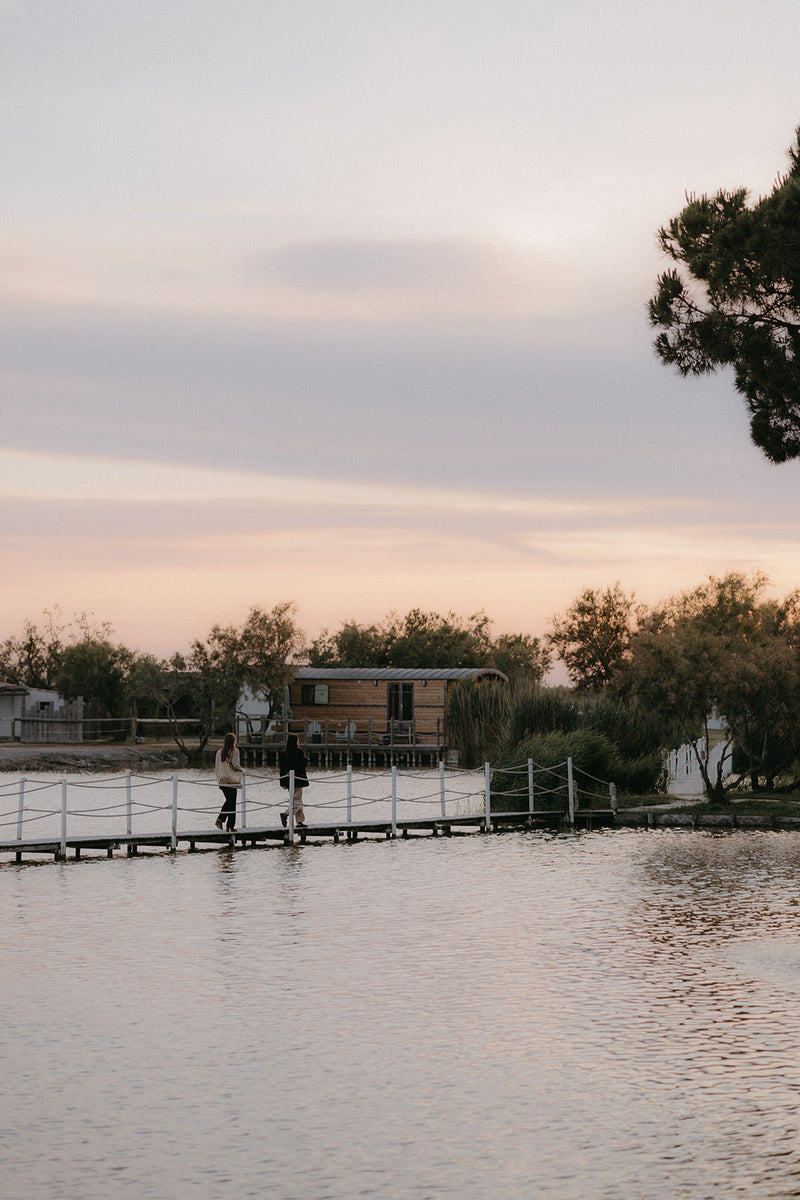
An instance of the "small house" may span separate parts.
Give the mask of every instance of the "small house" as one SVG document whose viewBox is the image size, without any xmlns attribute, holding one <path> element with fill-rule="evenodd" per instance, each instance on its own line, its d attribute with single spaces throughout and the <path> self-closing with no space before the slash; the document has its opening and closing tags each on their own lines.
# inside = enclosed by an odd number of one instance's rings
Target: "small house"
<svg viewBox="0 0 800 1200">
<path fill-rule="evenodd" d="M 0 682 L 0 740 L 12 740 L 15 735 L 15 724 L 22 716 L 24 704 L 28 694 L 28 688 L 22 685 Z"/>
<path fill-rule="evenodd" d="M 70 740 L 49 729 L 45 737 L 38 728 L 43 722 L 61 717 L 65 712 L 65 704 L 61 697 L 54 691 L 28 687 L 24 685 L 0 682 L 0 740 L 31 741 L 57 741 Z"/>
<path fill-rule="evenodd" d="M 308 745 L 387 746 L 431 747 L 440 752 L 447 747 L 446 706 L 448 689 L 458 680 L 491 677 L 507 681 L 507 677 L 496 668 L 332 668 L 302 667 L 297 669 L 290 690 L 290 722 L 292 731 L 301 732 Z"/>
</svg>

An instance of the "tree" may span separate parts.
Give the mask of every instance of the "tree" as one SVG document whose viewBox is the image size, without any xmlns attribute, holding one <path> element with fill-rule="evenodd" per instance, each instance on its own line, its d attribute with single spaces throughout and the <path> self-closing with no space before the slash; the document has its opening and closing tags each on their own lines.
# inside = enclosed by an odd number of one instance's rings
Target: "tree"
<svg viewBox="0 0 800 1200">
<path fill-rule="evenodd" d="M 295 605 L 284 601 L 268 612 L 258 607 L 252 608 L 242 628 L 214 625 L 205 640 L 195 640 L 188 656 L 174 655 L 164 666 L 164 687 L 162 699 L 176 744 L 191 761 L 198 759 L 213 732 L 220 726 L 231 728 L 235 720 L 236 705 L 244 687 L 268 702 L 270 715 L 282 708 L 286 689 L 294 674 L 293 658 L 302 650 L 304 638 L 294 619 Z M 179 722 L 183 713 L 196 718 L 199 724 L 199 745 L 191 749 L 182 733 Z"/>
<path fill-rule="evenodd" d="M 708 765 L 712 740 L 709 722 L 714 715 L 724 718 L 726 750 L 736 744 L 756 785 L 762 776 L 770 786 L 779 771 L 790 769 L 800 750 L 800 659 L 797 652 L 796 601 L 780 603 L 760 598 L 768 580 L 758 572 L 751 577 L 732 572 L 720 579 L 711 576 L 704 585 L 677 596 L 652 613 L 633 637 L 630 662 L 618 676 L 621 689 L 630 693 L 652 714 L 674 722 L 695 752 L 708 799 L 721 801 L 738 781 L 736 774 L 724 779 L 721 759 L 713 776 Z"/>
<path fill-rule="evenodd" d="M 655 350 L 665 364 L 675 366 L 682 375 L 702 375 L 730 365 L 734 369 L 736 389 L 744 396 L 750 414 L 752 441 L 776 464 L 800 456 L 800 127 L 793 147 L 789 150 L 790 168 L 787 176 L 778 176 L 772 192 L 749 207 L 746 190 L 720 191 L 714 196 L 689 197 L 687 206 L 658 233 L 662 250 L 677 266 L 658 276 L 656 296 L 648 303 L 651 324 L 662 331 L 655 339 Z"/>
<path fill-rule="evenodd" d="M 629 652 L 635 622 L 641 617 L 643 610 L 636 608 L 634 595 L 627 595 L 617 583 L 601 592 L 588 587 L 581 593 L 563 615 L 556 615 L 551 620 L 552 630 L 547 639 L 566 666 L 570 679 L 575 686 L 591 691 L 600 691 L 605 688 Z"/>
<path fill-rule="evenodd" d="M 55 677 L 63 644 L 64 627 L 60 620 L 59 609 L 44 612 L 45 622 L 43 629 L 29 620 L 25 621 L 22 635 L 18 637 L 10 636 L 0 646 L 0 678 L 5 682 L 19 684 L 32 688 L 50 690 L 55 687 Z"/>
<path fill-rule="evenodd" d="M 352 620 L 343 623 L 338 632 L 331 634 L 326 628 L 311 645 L 309 651 L 309 662 L 312 667 L 388 667 L 390 660 L 390 648 L 399 631 L 399 620 L 393 613 L 380 625 L 374 624 L 363 626 Z"/>
<path fill-rule="evenodd" d="M 551 666 L 552 656 L 549 647 L 538 638 L 530 635 L 509 633 L 500 635 L 493 644 L 490 653 L 490 663 L 505 674 L 511 681 L 522 678 L 536 683 L 540 682 Z"/>
<path fill-rule="evenodd" d="M 360 626 L 354 619 L 344 623 L 335 634 L 325 629 L 309 648 L 309 664 L 318 667 L 404 667 L 437 668 L 494 666 L 510 678 L 525 677 L 535 682 L 541 680 L 550 667 L 552 658 L 549 648 L 536 637 L 518 633 L 501 634 L 495 641 L 490 635 L 491 621 L 482 610 L 465 620 L 451 611 L 445 616 L 415 608 L 402 617 L 392 612 L 380 623 Z"/>
<path fill-rule="evenodd" d="M 268 612 L 258 607 L 252 607 L 244 625 L 229 647 L 239 666 L 242 683 L 249 688 L 254 696 L 260 696 L 269 704 L 268 718 L 283 707 L 285 693 L 294 676 L 294 662 L 303 650 L 305 638 L 295 619 L 296 606 L 289 602 L 282 602 Z"/>
<path fill-rule="evenodd" d="M 489 618 L 481 611 L 471 616 L 465 621 L 450 611 L 446 616 L 414 608 L 403 619 L 399 633 L 390 646 L 390 666 L 402 668 L 424 668 L 479 667 L 488 664 L 491 647 Z"/>
<path fill-rule="evenodd" d="M 125 646 L 116 646 L 106 639 L 97 639 L 88 637 L 64 647 L 61 652 L 55 679 L 56 689 L 65 700 L 70 701 L 82 697 L 86 703 L 94 707 L 100 717 L 113 718 L 123 715 L 126 676 L 134 655 Z"/>
</svg>

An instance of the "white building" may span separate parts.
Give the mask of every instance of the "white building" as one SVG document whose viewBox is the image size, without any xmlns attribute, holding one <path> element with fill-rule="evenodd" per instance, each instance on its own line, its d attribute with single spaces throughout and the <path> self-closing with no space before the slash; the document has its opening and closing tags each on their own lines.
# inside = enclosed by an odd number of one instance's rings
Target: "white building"
<svg viewBox="0 0 800 1200">
<path fill-rule="evenodd" d="M 667 792 L 677 797 L 692 798 L 705 796 L 705 787 L 697 754 L 692 744 L 686 744 L 669 752 L 667 764 Z M 718 764 L 722 763 L 722 779 L 727 778 L 731 773 L 733 745 L 724 719 L 714 716 L 707 721 L 708 743 L 705 738 L 698 739 L 697 748 L 705 763 L 708 776 L 712 781 L 716 780 Z"/>
<path fill-rule="evenodd" d="M 23 685 L 0 682 L 0 740 L 19 740 L 22 718 L 35 714 L 54 715 L 64 707 L 64 701 L 56 692 L 42 689 L 29 688 Z"/>
</svg>

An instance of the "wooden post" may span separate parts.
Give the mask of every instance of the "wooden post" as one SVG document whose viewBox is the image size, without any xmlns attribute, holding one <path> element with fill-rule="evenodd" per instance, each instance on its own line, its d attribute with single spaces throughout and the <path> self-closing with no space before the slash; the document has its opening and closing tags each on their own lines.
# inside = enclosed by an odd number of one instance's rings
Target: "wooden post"
<svg viewBox="0 0 800 1200">
<path fill-rule="evenodd" d="M 489 762 L 485 762 L 485 832 L 491 832 L 491 772 Z"/>
<path fill-rule="evenodd" d="M 18 814 L 17 819 L 17 840 L 22 841 L 23 818 L 24 806 L 25 784 L 26 780 L 23 776 L 19 782 Z"/>
<path fill-rule="evenodd" d="M 616 812 L 617 808 L 617 795 L 615 783 L 611 782 L 609 785 L 610 805 L 612 811 Z"/>
<path fill-rule="evenodd" d="M 171 852 L 175 854 L 177 846 L 177 822 L 178 800 L 178 779 L 177 775 L 173 774 L 172 779 L 172 812 L 171 835 Z"/>
<path fill-rule="evenodd" d="M 294 803 L 295 781 L 295 774 L 294 769 L 290 769 L 289 776 L 289 813 L 288 820 L 289 838 L 292 843 L 294 842 Z"/>
<path fill-rule="evenodd" d="M 60 854 L 61 859 L 66 859 L 67 819 L 67 779 L 62 777 L 61 784 L 61 831 Z"/>
<path fill-rule="evenodd" d="M 573 762 L 571 757 L 568 757 L 567 762 L 568 797 L 569 815 L 569 824 L 574 826 L 575 820 L 575 801 L 573 771 Z"/>
<path fill-rule="evenodd" d="M 532 758 L 528 758 L 528 784 L 529 812 L 532 816 L 534 812 L 534 785 L 533 762 Z"/>
<path fill-rule="evenodd" d="M 241 784 L 241 803 L 240 808 L 241 828 L 246 829 L 247 823 L 246 800 L 246 771 L 243 770 Z"/>
<path fill-rule="evenodd" d="M 131 772 L 129 768 L 126 773 L 126 831 L 129 836 L 132 832 L 132 795 Z"/>
<path fill-rule="evenodd" d="M 441 814 L 442 818 L 446 818 L 446 804 L 445 781 L 445 769 L 443 759 L 440 759 L 439 764 L 440 797 L 441 803 Z"/>
</svg>

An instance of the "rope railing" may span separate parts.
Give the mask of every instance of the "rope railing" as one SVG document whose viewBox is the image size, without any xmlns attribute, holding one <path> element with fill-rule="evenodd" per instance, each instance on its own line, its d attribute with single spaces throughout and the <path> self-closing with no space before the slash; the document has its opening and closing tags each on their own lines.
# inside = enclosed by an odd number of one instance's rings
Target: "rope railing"
<svg viewBox="0 0 800 1200">
<path fill-rule="evenodd" d="M 307 823 L 314 824 L 314 814 L 320 814 L 323 823 L 350 824 L 367 809 L 374 809 L 377 820 L 390 820 L 393 833 L 404 812 L 438 818 L 485 815 L 486 828 L 491 828 L 493 800 L 496 815 L 566 812 L 573 822 L 575 809 L 586 798 L 592 803 L 605 791 L 615 808 L 615 786 L 575 767 L 570 759 L 553 767 L 529 761 L 495 770 L 493 779 L 489 763 L 482 769 L 449 769 L 441 762 L 438 773 L 438 788 L 433 786 L 432 772 L 400 772 L 397 767 L 378 772 L 322 772 L 312 776 L 313 787 L 302 794 Z M 75 837 L 89 835 L 91 823 L 108 828 L 111 822 L 124 820 L 126 834 L 155 835 L 173 835 L 195 831 L 197 821 L 216 816 L 222 800 L 205 800 L 219 789 L 216 779 L 174 775 L 146 776 L 127 772 L 98 779 L 63 779 L 56 781 L 24 777 L 0 786 L 0 802 L 5 801 L 0 817 L 0 830 L 16 829 L 16 841 L 23 842 L 25 831 L 48 821 L 59 828 L 60 841 L 65 845 L 69 823 Z M 237 806 L 238 829 L 255 828 L 253 820 L 270 820 L 272 813 L 288 808 L 288 799 L 275 774 L 244 773 Z M 61 788 L 61 807 L 38 808 L 34 800 L 41 792 Z M 105 804 L 75 803 L 75 794 L 104 795 Z M 163 814 L 171 814 L 169 831 L 163 830 Z M 124 799 L 109 799 L 108 793 L 125 792 Z M 5 849 L 14 848 L 5 840 Z"/>
</svg>

